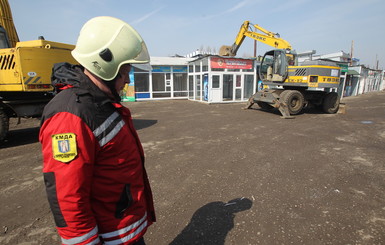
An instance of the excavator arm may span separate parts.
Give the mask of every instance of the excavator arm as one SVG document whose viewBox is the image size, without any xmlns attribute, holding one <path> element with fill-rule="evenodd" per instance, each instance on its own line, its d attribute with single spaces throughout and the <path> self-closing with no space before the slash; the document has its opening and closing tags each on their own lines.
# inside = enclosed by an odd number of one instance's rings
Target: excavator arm
<svg viewBox="0 0 385 245">
<path fill-rule="evenodd" d="M 273 47 L 277 49 L 282 49 L 291 50 L 292 48 L 289 42 L 279 37 L 279 34 L 271 32 L 255 24 L 252 24 L 248 21 L 244 21 L 240 29 L 233 45 L 231 46 L 227 46 L 225 45 L 221 47 L 219 51 L 219 55 L 224 56 L 236 56 L 237 52 L 239 48 L 242 44 L 245 38 L 245 37 L 249 37 L 257 41 L 264 43 Z M 258 34 L 257 31 L 263 32 Z"/>
</svg>

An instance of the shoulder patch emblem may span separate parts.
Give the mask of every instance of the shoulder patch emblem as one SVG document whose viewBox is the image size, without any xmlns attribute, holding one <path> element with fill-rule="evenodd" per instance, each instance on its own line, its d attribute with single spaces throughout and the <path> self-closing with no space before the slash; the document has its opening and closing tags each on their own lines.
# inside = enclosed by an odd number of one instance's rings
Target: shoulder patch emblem
<svg viewBox="0 0 385 245">
<path fill-rule="evenodd" d="M 76 135 L 73 133 L 65 133 L 63 134 L 58 134 L 52 135 L 52 142 L 53 158 L 58 161 L 62 162 L 67 163 L 73 160 L 77 155 L 77 148 Z"/>
</svg>

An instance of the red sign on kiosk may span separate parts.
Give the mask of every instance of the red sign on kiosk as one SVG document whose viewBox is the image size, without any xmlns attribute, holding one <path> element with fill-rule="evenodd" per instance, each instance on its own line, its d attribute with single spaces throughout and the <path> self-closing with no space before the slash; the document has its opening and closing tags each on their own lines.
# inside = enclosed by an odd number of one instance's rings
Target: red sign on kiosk
<svg viewBox="0 0 385 245">
<path fill-rule="evenodd" d="M 233 69 L 253 69 L 253 62 L 252 60 L 248 60 L 231 58 L 225 58 L 215 57 L 211 57 L 211 68 Z"/>
</svg>

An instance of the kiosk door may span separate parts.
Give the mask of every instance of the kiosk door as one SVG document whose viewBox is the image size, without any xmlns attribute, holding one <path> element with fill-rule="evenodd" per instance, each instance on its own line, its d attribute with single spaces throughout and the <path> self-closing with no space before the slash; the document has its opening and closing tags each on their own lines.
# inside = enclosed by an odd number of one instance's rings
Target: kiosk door
<svg viewBox="0 0 385 245">
<path fill-rule="evenodd" d="M 235 100 L 242 100 L 242 77 L 244 76 L 240 75 L 235 75 L 235 89 L 234 94 L 235 96 Z"/>
<path fill-rule="evenodd" d="M 233 100 L 234 88 L 234 75 L 232 74 L 224 74 L 223 77 L 223 101 L 226 101 Z"/>
<path fill-rule="evenodd" d="M 222 82 L 222 75 L 220 74 L 212 74 L 211 77 L 211 86 L 209 86 L 209 92 L 210 90 L 209 98 L 209 102 L 221 102 L 222 100 L 221 86 Z"/>
</svg>

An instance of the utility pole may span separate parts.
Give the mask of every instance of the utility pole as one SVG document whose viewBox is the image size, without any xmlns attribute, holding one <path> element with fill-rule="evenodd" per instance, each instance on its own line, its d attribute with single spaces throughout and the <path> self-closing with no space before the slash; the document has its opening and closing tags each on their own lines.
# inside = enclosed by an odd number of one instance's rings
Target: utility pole
<svg viewBox="0 0 385 245">
<path fill-rule="evenodd" d="M 351 45 L 350 60 L 350 66 L 354 65 L 353 64 L 353 55 L 354 45 L 354 41 L 353 39 Z"/>
<path fill-rule="evenodd" d="M 254 40 L 254 55 L 255 59 L 257 55 L 257 42 L 258 41 Z"/>
</svg>

